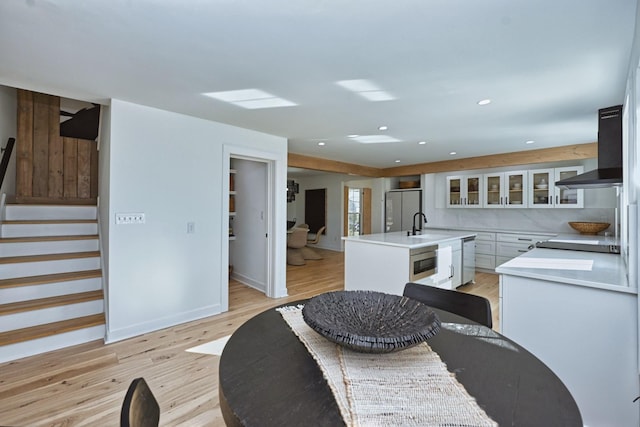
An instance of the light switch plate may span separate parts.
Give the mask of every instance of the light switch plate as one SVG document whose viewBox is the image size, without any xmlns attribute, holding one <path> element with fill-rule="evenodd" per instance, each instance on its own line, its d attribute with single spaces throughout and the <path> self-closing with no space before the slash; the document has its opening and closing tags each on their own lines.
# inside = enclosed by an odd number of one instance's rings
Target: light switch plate
<svg viewBox="0 0 640 427">
<path fill-rule="evenodd" d="M 119 225 L 142 224 L 146 223 L 145 222 L 145 213 L 116 213 L 116 224 Z"/>
</svg>

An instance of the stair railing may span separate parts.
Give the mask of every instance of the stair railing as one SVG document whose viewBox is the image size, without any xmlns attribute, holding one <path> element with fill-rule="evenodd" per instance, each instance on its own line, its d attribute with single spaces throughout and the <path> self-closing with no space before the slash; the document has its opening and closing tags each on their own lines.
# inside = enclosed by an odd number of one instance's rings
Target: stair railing
<svg viewBox="0 0 640 427">
<path fill-rule="evenodd" d="M 15 138 L 9 138 L 7 144 L 4 148 L 0 149 L 0 151 L 4 153 L 1 160 L 0 165 L 0 190 L 4 181 L 10 158 L 15 144 Z"/>
</svg>

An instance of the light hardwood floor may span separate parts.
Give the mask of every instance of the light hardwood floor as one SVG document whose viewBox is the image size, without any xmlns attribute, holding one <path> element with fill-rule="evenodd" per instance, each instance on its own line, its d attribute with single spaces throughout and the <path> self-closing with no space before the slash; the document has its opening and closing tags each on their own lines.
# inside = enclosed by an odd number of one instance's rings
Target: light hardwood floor
<svg viewBox="0 0 640 427">
<path fill-rule="evenodd" d="M 134 378 L 143 376 L 149 384 L 161 407 L 161 426 L 224 426 L 218 403 L 218 356 L 204 355 L 184 351 L 192 347 L 229 335 L 246 320 L 267 309 L 288 302 L 310 297 L 323 292 L 343 289 L 344 265 L 343 253 L 320 250 L 325 259 L 318 261 L 310 261 L 304 266 L 287 266 L 288 298 L 268 299 L 260 292 L 234 281 L 230 282 L 229 311 L 216 316 L 180 325 L 127 340 L 107 345 L 97 341 L 7 363 L 0 365 L 0 426 L 118 426 L 120 407 L 129 384 Z M 477 273 L 476 283 L 463 286 L 459 290 L 486 296 L 491 302 L 494 318 L 494 325 L 498 325 L 498 278 L 495 274 Z"/>
</svg>

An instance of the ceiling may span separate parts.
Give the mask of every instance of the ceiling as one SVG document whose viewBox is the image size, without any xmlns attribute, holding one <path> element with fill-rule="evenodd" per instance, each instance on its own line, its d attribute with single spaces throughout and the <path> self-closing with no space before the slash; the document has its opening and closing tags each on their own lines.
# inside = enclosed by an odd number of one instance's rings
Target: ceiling
<svg viewBox="0 0 640 427">
<path fill-rule="evenodd" d="M 0 84 L 94 102 L 106 102 L 114 98 L 222 122 L 288 138 L 290 152 L 379 168 L 592 142 L 597 138 L 597 109 L 622 103 L 634 32 L 637 0 L 348 0 L 83 0 L 17 0 L 0 2 Z M 297 105 L 276 108 L 248 109 L 202 94 L 242 89 L 259 89 Z M 335 83 L 346 80 L 363 80 L 395 99 L 373 102 Z M 362 144 L 348 135 L 379 136 L 394 137 L 399 142 Z M 489 105 L 477 105 L 481 99 L 492 99 Z"/>
</svg>

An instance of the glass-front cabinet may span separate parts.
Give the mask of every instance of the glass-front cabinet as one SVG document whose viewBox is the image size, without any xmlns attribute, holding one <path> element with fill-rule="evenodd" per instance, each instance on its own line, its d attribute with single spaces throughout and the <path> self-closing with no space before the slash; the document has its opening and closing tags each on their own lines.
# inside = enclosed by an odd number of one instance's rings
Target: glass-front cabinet
<svg viewBox="0 0 640 427">
<path fill-rule="evenodd" d="M 582 189 L 562 189 L 554 185 L 555 181 L 575 176 L 582 173 L 584 169 L 582 166 L 567 167 L 550 169 L 529 170 L 529 207 L 544 208 L 582 208 L 584 204 Z"/>
<path fill-rule="evenodd" d="M 484 174 L 484 187 L 485 191 L 484 198 L 484 208 L 520 208 L 527 207 L 527 202 L 526 193 L 528 176 L 526 171 L 513 171 L 511 172 L 505 172 L 490 174 Z"/>
<path fill-rule="evenodd" d="M 467 175 L 463 176 L 447 176 L 447 207 L 452 208 L 479 208 L 483 207 L 481 196 L 482 192 L 481 183 L 482 185 L 482 175 Z"/>
</svg>

